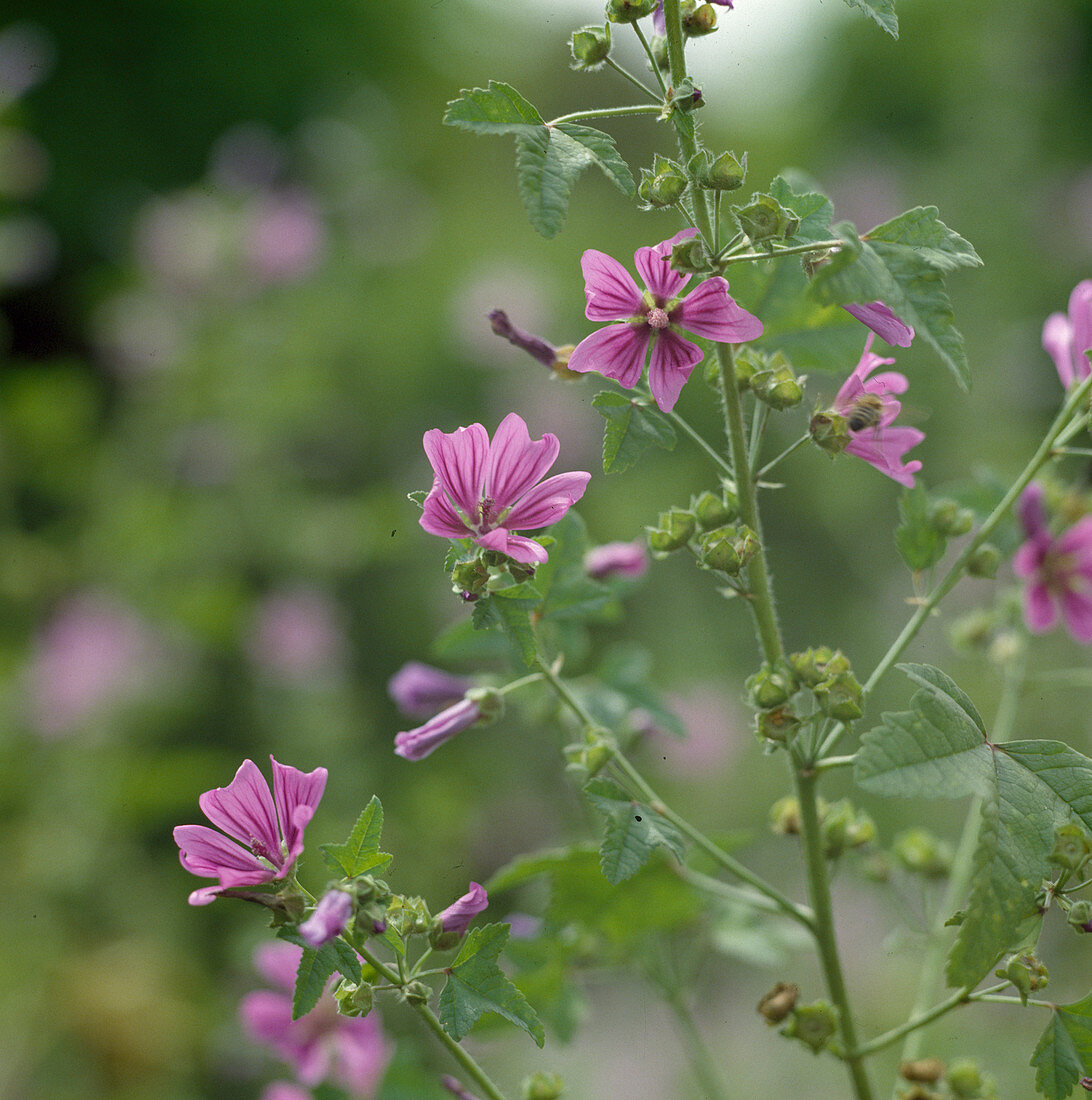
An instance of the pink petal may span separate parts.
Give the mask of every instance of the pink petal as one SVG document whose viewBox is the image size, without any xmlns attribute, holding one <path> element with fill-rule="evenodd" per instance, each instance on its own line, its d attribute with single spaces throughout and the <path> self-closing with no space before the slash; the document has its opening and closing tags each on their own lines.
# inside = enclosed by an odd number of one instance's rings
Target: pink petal
<svg viewBox="0 0 1092 1100">
<path fill-rule="evenodd" d="M 591 475 L 586 472 L 571 472 L 552 476 L 533 488 L 522 497 L 505 519 L 506 527 L 518 530 L 536 530 L 554 523 L 563 517 L 572 505 L 583 496 Z"/>
<path fill-rule="evenodd" d="M 728 284 L 722 277 L 712 277 L 698 285 L 671 314 L 671 320 L 696 335 L 724 343 L 738 343 L 755 339 L 763 333 L 763 325 L 761 321 L 738 305 L 728 294 Z"/>
<path fill-rule="evenodd" d="M 1061 594 L 1062 612 L 1067 629 L 1075 640 L 1082 643 L 1092 643 L 1092 589 L 1085 586 L 1084 590 L 1069 588 Z"/>
<path fill-rule="evenodd" d="M 1058 620 L 1058 610 L 1046 585 L 1039 583 L 1032 583 L 1025 588 L 1024 613 L 1027 626 L 1034 633 L 1043 633 L 1053 628 Z"/>
<path fill-rule="evenodd" d="M 274 869 L 266 866 L 249 850 L 243 848 L 216 830 L 200 825 L 180 825 L 173 830 L 173 836 L 180 849 L 179 855 L 182 866 L 193 874 L 221 879 L 221 885 L 252 885 L 272 881 L 276 876 Z M 231 878 L 230 884 L 225 880 Z"/>
<path fill-rule="evenodd" d="M 1050 546 L 1051 539 L 1045 531 L 1023 542 L 1014 555 L 1012 563 L 1013 570 L 1016 576 L 1022 579 L 1029 578 L 1037 573 Z"/>
<path fill-rule="evenodd" d="M 1017 508 L 1019 519 L 1026 534 L 1033 539 L 1047 532 L 1047 526 L 1044 505 L 1044 489 L 1038 482 L 1032 482 L 1025 488 L 1020 497 Z"/>
<path fill-rule="evenodd" d="M 1075 379 L 1074 365 L 1071 352 L 1072 340 L 1071 326 L 1068 317 L 1059 311 L 1050 315 L 1045 322 L 1042 331 L 1042 345 L 1053 360 L 1064 388 L 1068 389 Z"/>
<path fill-rule="evenodd" d="M 569 369 L 580 373 L 594 371 L 616 380 L 625 388 L 632 388 L 640 378 L 646 359 L 650 330 L 646 323 L 610 325 L 593 333 L 580 342 L 571 355 L 568 364 Z"/>
<path fill-rule="evenodd" d="M 914 484 L 914 474 L 922 468 L 921 461 L 902 462 L 902 456 L 924 439 L 924 433 L 917 429 L 906 427 L 886 427 L 860 433 L 853 437 L 846 447 L 846 452 L 860 457 L 897 482 L 911 488 Z"/>
<path fill-rule="evenodd" d="M 1054 551 L 1060 554 L 1070 555 L 1080 561 L 1086 561 L 1092 558 L 1092 516 L 1086 516 L 1062 533 L 1054 542 Z"/>
<path fill-rule="evenodd" d="M 365 1017 L 339 1018 L 337 1031 L 333 1041 L 334 1045 L 335 1078 L 356 1096 L 372 1096 L 391 1056 L 391 1052 L 383 1036 L 375 1013 Z"/>
<path fill-rule="evenodd" d="M 209 886 L 200 888 L 190 893 L 187 900 L 191 906 L 204 906 L 210 904 L 218 898 L 224 888 L 220 886 Z"/>
<path fill-rule="evenodd" d="M 867 392 L 882 395 L 893 393 L 903 394 L 908 389 L 909 383 L 905 375 L 899 372 L 888 371 L 873 375 L 862 387 Z"/>
<path fill-rule="evenodd" d="M 677 296 L 690 279 L 692 275 L 680 273 L 671 268 L 670 261 L 671 252 L 676 243 L 697 236 L 697 228 L 690 228 L 680 232 L 671 238 L 651 247 L 644 247 L 637 249 L 634 255 L 635 265 L 646 286 L 661 305 Z"/>
<path fill-rule="evenodd" d="M 521 417 L 514 412 L 508 414 L 497 429 L 490 447 L 483 486 L 483 496 L 493 501 L 496 512 L 502 512 L 542 478 L 556 460 L 560 447 L 557 437 L 547 432 L 540 440 L 531 442 L 527 426 Z"/>
<path fill-rule="evenodd" d="M 668 329 L 663 329 L 659 333 L 652 349 L 648 375 L 649 385 L 658 406 L 664 412 L 671 411 L 694 366 L 704 357 L 699 347 Z"/>
<path fill-rule="evenodd" d="M 462 699 L 431 719 L 423 725 L 412 730 L 400 732 L 395 736 L 395 754 L 411 761 L 418 761 L 425 758 L 441 745 L 475 724 L 481 716 L 481 708 L 475 700 Z"/>
<path fill-rule="evenodd" d="M 1086 352 L 1092 349 L 1092 280 L 1084 280 L 1076 286 L 1071 294 L 1068 305 L 1069 318 L 1072 329 L 1071 346 L 1075 376 L 1079 379 L 1087 378 L 1092 370 Z"/>
<path fill-rule="evenodd" d="M 251 850 L 260 845 L 263 855 L 275 862 L 281 858 L 280 840 L 274 804 L 267 782 L 254 762 L 247 759 L 240 766 L 233 780 L 227 787 L 210 790 L 199 797 L 199 806 L 212 823 Z"/>
<path fill-rule="evenodd" d="M 290 997 L 284 994 L 266 990 L 260 990 L 247 994 L 241 1001 L 239 1007 L 239 1016 L 244 1028 L 251 1037 L 259 1042 L 281 1044 L 292 1027 L 292 1002 Z"/>
<path fill-rule="evenodd" d="M 281 765 L 271 756 L 274 795 L 278 816 L 288 851 L 284 866 L 288 867 L 303 850 L 303 832 L 322 796 L 328 777 L 327 768 L 319 767 L 309 773 L 304 773 L 294 767 Z"/>
<path fill-rule="evenodd" d="M 581 259 L 581 266 L 585 281 L 586 317 L 593 321 L 625 320 L 639 313 L 643 304 L 640 290 L 631 276 L 619 261 L 602 252 L 590 249 L 584 252 Z"/>
<path fill-rule="evenodd" d="M 254 951 L 254 963 L 257 970 L 267 981 L 290 992 L 294 990 L 297 972 L 302 956 L 302 947 L 279 940 L 262 942 Z"/>
<path fill-rule="evenodd" d="M 444 433 L 439 429 L 431 429 L 424 434 L 423 441 L 424 449 L 436 475 L 437 483 L 456 505 L 470 516 L 479 504 L 489 443 L 488 432 L 479 422 L 461 428 L 452 433 Z"/>
<path fill-rule="evenodd" d="M 548 553 L 541 544 L 530 538 L 513 534 L 502 527 L 475 538 L 475 542 L 488 549 L 493 549 L 505 554 L 521 564 L 534 564 L 548 561 Z"/>
<path fill-rule="evenodd" d="M 889 344 L 901 347 L 909 347 L 914 336 L 914 329 L 896 316 L 892 310 L 879 300 L 864 304 L 844 304 L 843 309 L 862 322 Z"/>
<path fill-rule="evenodd" d="M 861 358 L 851 374 L 836 395 L 834 404 L 836 409 L 841 409 L 852 403 L 865 387 L 865 380 L 879 365 L 891 365 L 896 361 L 892 358 L 884 358 L 871 352 L 874 334 L 869 332 Z"/>
<path fill-rule="evenodd" d="M 453 538 L 464 538 L 469 533 L 466 524 L 456 511 L 437 480 L 424 502 L 423 511 L 418 523 L 428 532 L 439 536 Z"/>
<path fill-rule="evenodd" d="M 438 915 L 442 929 L 446 932 L 456 932 L 460 935 L 464 934 L 472 920 L 489 906 L 486 890 L 479 884 L 471 881 L 469 892 L 462 896 Z"/>
</svg>

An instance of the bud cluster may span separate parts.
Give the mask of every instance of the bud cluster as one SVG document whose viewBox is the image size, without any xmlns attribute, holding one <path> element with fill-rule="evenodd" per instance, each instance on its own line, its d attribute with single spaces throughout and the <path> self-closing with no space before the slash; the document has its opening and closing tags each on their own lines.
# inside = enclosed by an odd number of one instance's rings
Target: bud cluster
<svg viewBox="0 0 1092 1100">
<path fill-rule="evenodd" d="M 790 238 L 796 233 L 800 225 L 800 218 L 769 194 L 756 193 L 748 205 L 732 209 L 735 217 L 742 231 L 754 245 L 769 244 Z"/>
<path fill-rule="evenodd" d="M 821 712 L 827 717 L 843 722 L 849 722 L 862 717 L 863 689 L 855 677 L 848 659 L 840 650 L 832 650 L 826 645 L 790 655 L 789 662 L 800 682 L 811 691 Z"/>
<path fill-rule="evenodd" d="M 475 548 L 471 556 L 457 561 L 452 565 L 450 575 L 453 591 L 462 595 L 465 600 L 475 601 L 494 592 L 512 587 L 531 579 L 535 572 L 535 567 L 517 562 L 507 556 L 496 551 Z"/>
<path fill-rule="evenodd" d="M 823 850 L 827 859 L 837 859 L 849 850 L 861 848 L 872 843 L 876 837 L 876 828 L 874 822 L 866 812 L 858 810 L 846 799 L 830 804 L 819 798 L 818 808 Z M 771 831 L 784 835 L 799 835 L 802 827 L 799 803 L 795 796 L 786 796 L 774 803 L 770 811 Z"/>
<path fill-rule="evenodd" d="M 732 487 L 725 485 L 719 495 L 707 490 L 691 500 L 689 508 L 674 507 L 660 514 L 656 527 L 648 529 L 649 547 L 655 555 L 662 556 L 691 545 L 702 568 L 722 573 L 731 578 L 738 577 L 758 551 L 759 544 L 753 530 L 738 521 L 738 499 Z"/>
<path fill-rule="evenodd" d="M 796 375 L 789 361 L 780 350 L 771 355 L 754 348 L 747 348 L 736 358 L 735 371 L 737 386 L 741 391 L 749 389 L 757 399 L 772 408 L 779 411 L 794 407 L 803 399 L 803 388 L 807 377 Z"/>
</svg>

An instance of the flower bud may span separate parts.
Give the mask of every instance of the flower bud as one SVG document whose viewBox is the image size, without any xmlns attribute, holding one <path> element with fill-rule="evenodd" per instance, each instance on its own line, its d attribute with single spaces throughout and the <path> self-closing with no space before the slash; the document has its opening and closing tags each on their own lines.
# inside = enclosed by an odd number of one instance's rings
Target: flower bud
<svg viewBox="0 0 1092 1100">
<path fill-rule="evenodd" d="M 734 370 L 734 375 L 737 387 L 740 392 L 746 392 L 750 387 L 752 377 L 760 367 L 753 357 L 751 349 L 744 349 L 735 357 Z"/>
<path fill-rule="evenodd" d="M 1048 862 L 1074 872 L 1078 871 L 1088 860 L 1092 852 L 1092 846 L 1086 833 L 1080 826 L 1071 823 L 1055 828 L 1054 846 L 1047 858 Z"/>
<path fill-rule="evenodd" d="M 691 504 L 691 510 L 696 517 L 698 525 L 704 532 L 729 524 L 738 514 L 738 499 L 735 494 L 725 489 L 719 496 L 707 490 L 702 492 Z"/>
<path fill-rule="evenodd" d="M 573 60 L 571 68 L 581 71 L 591 71 L 600 68 L 609 55 L 611 48 L 611 38 L 610 23 L 601 26 L 595 25 L 588 25 L 573 32 L 570 42 L 570 47 Z"/>
<path fill-rule="evenodd" d="M 812 689 L 820 709 L 829 717 L 845 723 L 862 717 L 863 712 L 861 704 L 864 691 L 852 672 L 841 672 L 822 681 Z"/>
<path fill-rule="evenodd" d="M 299 925 L 299 934 L 313 948 L 320 948 L 340 935 L 346 927 L 353 914 L 353 899 L 350 894 L 340 889 L 335 888 L 328 891 L 321 897 L 310 917 Z"/>
<path fill-rule="evenodd" d="M 772 709 L 759 711 L 756 716 L 756 733 L 760 739 L 774 743 L 787 743 L 800 723 L 793 711 L 788 706 L 780 706 Z"/>
<path fill-rule="evenodd" d="M 567 770 L 578 772 L 581 776 L 590 778 L 599 772 L 609 761 L 616 752 L 617 748 L 608 730 L 598 726 L 585 728 L 583 740 L 566 746 L 563 750 L 567 761 Z"/>
<path fill-rule="evenodd" d="M 736 576 L 757 550 L 757 542 L 749 528 L 742 525 L 727 524 L 702 533 L 698 538 L 699 546 L 698 557 L 702 567 L 723 572 L 730 576 Z"/>
<path fill-rule="evenodd" d="M 954 649 L 965 651 L 981 650 L 991 641 L 995 625 L 994 614 L 984 609 L 976 609 L 955 620 L 949 629 L 948 635 L 949 641 Z"/>
<path fill-rule="evenodd" d="M 814 443 L 822 449 L 834 456 L 843 452 L 851 440 L 847 419 L 833 410 L 828 410 L 815 413 L 809 423 L 809 432 Z"/>
<path fill-rule="evenodd" d="M 522 1100 L 557 1100 L 564 1095 L 564 1085 L 561 1077 L 555 1073 L 537 1071 L 525 1079 L 521 1084 L 521 1092 Z"/>
<path fill-rule="evenodd" d="M 748 205 L 734 212 L 742 230 L 753 243 L 791 238 L 799 228 L 799 218 L 770 195 L 766 194 L 756 194 Z"/>
<path fill-rule="evenodd" d="M 787 663 L 779 662 L 776 666 L 766 662 L 757 672 L 748 677 L 745 686 L 752 704 L 759 709 L 770 709 L 786 703 L 796 691 L 798 686 L 794 675 Z"/>
<path fill-rule="evenodd" d="M 781 1032 L 787 1037 L 796 1038 L 817 1053 L 828 1045 L 829 1041 L 838 1032 L 838 1018 L 836 1009 L 827 1002 L 821 1001 L 808 1005 L 794 1007 L 788 1024 Z"/>
<path fill-rule="evenodd" d="M 892 849 L 892 856 L 908 871 L 929 878 L 942 878 L 950 872 L 953 857 L 950 845 L 923 829 L 917 828 L 906 831 L 896 837 Z"/>
<path fill-rule="evenodd" d="M 731 152 L 722 153 L 714 157 L 707 149 L 702 149 L 688 161 L 687 168 L 698 186 L 705 189 L 720 190 L 735 190 L 742 186 L 746 173 L 747 157 L 745 153 L 741 161 Z"/>
<path fill-rule="evenodd" d="M 1049 981 L 1049 975 L 1046 967 L 1033 954 L 1023 954 L 1010 959 L 1004 968 L 995 971 L 996 976 L 1011 982 L 1025 1007 L 1030 993 L 1046 987 Z"/>
<path fill-rule="evenodd" d="M 803 388 L 788 362 L 780 352 L 771 358 L 771 365 L 768 369 L 756 371 L 750 379 L 750 388 L 757 398 L 776 410 L 780 411 L 798 405 L 803 397 Z"/>
<path fill-rule="evenodd" d="M 400 989 L 402 996 L 409 1005 L 420 1005 L 427 1004 L 432 994 L 431 988 L 424 982 L 415 980 L 408 983 Z"/>
<path fill-rule="evenodd" d="M 635 23 L 640 19 L 652 14 L 658 5 L 659 0 L 608 0 L 606 8 L 606 14 L 609 21 L 615 23 Z"/>
<path fill-rule="evenodd" d="M 365 1017 L 371 1011 L 374 1001 L 374 989 L 368 982 L 355 983 L 345 979 L 340 982 L 334 993 L 340 1014 L 349 1017 Z"/>
<path fill-rule="evenodd" d="M 479 557 L 473 560 L 458 563 L 454 568 L 450 576 L 453 590 L 468 599 L 477 599 L 482 594 L 489 579 L 489 572 Z"/>
<path fill-rule="evenodd" d="M 701 90 L 694 85 L 690 77 L 685 77 L 678 87 L 669 89 L 664 108 L 659 117 L 664 120 L 668 118 L 675 109 L 685 113 L 692 111 L 704 106 L 704 100 Z"/>
<path fill-rule="evenodd" d="M 689 37 L 700 37 L 711 33 L 716 29 L 717 21 L 716 11 L 710 3 L 695 4 L 689 2 L 682 16 L 682 25 L 683 33 Z"/>
<path fill-rule="evenodd" d="M 961 1100 L 970 1100 L 984 1095 L 986 1091 L 986 1083 L 976 1063 L 969 1059 L 963 1059 L 952 1064 L 944 1075 L 944 1079 L 953 1095 Z"/>
<path fill-rule="evenodd" d="M 974 553 L 968 562 L 967 571 L 970 576 L 994 580 L 1001 560 L 1000 552 L 997 547 L 990 543 L 983 543 Z"/>
<path fill-rule="evenodd" d="M 670 265 L 675 271 L 686 274 L 703 274 L 713 271 L 712 260 L 705 245 L 700 236 L 693 236 L 678 242 L 672 247 Z"/>
<path fill-rule="evenodd" d="M 649 529 L 649 546 L 655 553 L 664 554 L 683 548 L 694 534 L 697 526 L 696 518 L 691 512 L 678 508 L 672 508 L 667 512 L 660 514 L 658 527 Z"/>
<path fill-rule="evenodd" d="M 772 1026 L 784 1020 L 794 1008 L 799 996 L 799 989 L 795 984 L 779 982 L 767 993 L 763 996 L 756 1009 L 766 1020 L 768 1024 Z"/>
<path fill-rule="evenodd" d="M 1082 933 L 1092 932 L 1092 902 L 1082 899 L 1071 904 L 1066 917 L 1067 921 L 1077 932 Z"/>
<path fill-rule="evenodd" d="M 784 835 L 799 835 L 802 827 L 799 802 L 797 798 L 790 796 L 784 796 L 773 804 L 770 811 L 771 830 L 776 833 Z"/>
<path fill-rule="evenodd" d="M 632 542 L 614 542 L 595 547 L 586 553 L 583 560 L 584 571 L 590 577 L 597 580 L 604 580 L 618 578 L 635 579 L 644 575 L 649 565 L 647 552 L 644 543 L 638 539 Z"/>
<path fill-rule="evenodd" d="M 831 650 L 829 646 L 811 647 L 805 652 L 790 654 L 789 663 L 799 680 L 806 686 L 812 688 L 829 677 L 851 671 L 848 659 L 839 651 Z"/>
<path fill-rule="evenodd" d="M 387 686 L 388 694 L 402 712 L 411 716 L 428 717 L 461 699 L 468 688 L 472 685 L 472 681 L 416 661 L 410 661 L 403 665 L 390 679 Z"/>
<path fill-rule="evenodd" d="M 933 1083 L 940 1079 L 944 1073 L 945 1065 L 940 1059 L 933 1057 L 900 1063 L 899 1071 L 901 1076 L 907 1081 L 923 1083 Z"/>
<path fill-rule="evenodd" d="M 637 196 L 647 207 L 656 208 L 672 206 L 681 198 L 689 183 L 687 175 L 681 166 L 670 159 L 658 154 L 654 157 L 652 169 L 642 169 L 640 181 L 637 188 Z"/>
<path fill-rule="evenodd" d="M 974 516 L 970 509 L 961 508 L 954 500 L 944 498 L 933 503 L 928 510 L 928 524 L 938 533 L 946 537 L 958 537 L 970 531 L 974 521 Z"/>
<path fill-rule="evenodd" d="M 821 832 L 824 854 L 829 859 L 835 859 L 851 848 L 859 847 L 874 840 L 876 834 L 875 825 L 866 813 L 856 811 L 848 800 L 843 799 L 831 806 L 822 817 Z"/>
</svg>

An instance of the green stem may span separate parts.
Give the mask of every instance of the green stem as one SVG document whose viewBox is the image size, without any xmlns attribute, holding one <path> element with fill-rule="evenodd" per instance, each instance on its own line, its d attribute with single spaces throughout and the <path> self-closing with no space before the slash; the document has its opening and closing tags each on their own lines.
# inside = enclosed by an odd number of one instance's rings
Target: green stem
<svg viewBox="0 0 1092 1100">
<path fill-rule="evenodd" d="M 734 482 L 734 472 L 730 463 L 722 456 L 681 416 L 673 411 L 668 414 L 670 419 L 699 446 L 721 472 Z"/>
<path fill-rule="evenodd" d="M 649 62 L 650 68 L 656 79 L 660 89 L 662 97 L 666 100 L 667 92 L 667 87 L 664 82 L 650 45 L 644 33 L 639 24 L 635 22 L 631 24 L 636 35 L 639 40 Z"/>
<path fill-rule="evenodd" d="M 562 123 L 577 121 L 585 119 L 620 117 L 631 115 L 648 114 L 658 114 L 662 111 L 662 107 L 659 103 L 649 104 L 631 105 L 619 107 L 583 110 L 560 116 L 546 122 L 545 126 L 552 127 Z"/>
<path fill-rule="evenodd" d="M 616 62 L 610 56 L 605 59 L 607 66 L 608 66 L 655 101 L 662 104 L 662 97 L 646 85 L 637 77 Z"/>
<path fill-rule="evenodd" d="M 665 992 L 667 1003 L 673 1012 L 689 1056 L 689 1061 L 703 1093 L 708 1100 L 725 1100 L 726 1094 L 718 1068 L 704 1039 L 697 1028 L 692 1013 L 676 989 Z"/>
<path fill-rule="evenodd" d="M 946 999 L 929 1009 L 914 1014 L 903 1024 L 880 1035 L 858 1047 L 855 1052 L 858 1057 L 866 1057 L 888 1046 L 919 1029 L 957 1007 L 967 1003 L 971 987 L 963 987 Z M 905 1049 L 901 1061 L 913 1060 L 913 1056 L 906 1056 Z"/>
<path fill-rule="evenodd" d="M 837 240 L 830 240 L 804 245 L 777 248 L 769 252 L 753 252 L 737 253 L 717 258 L 718 265 L 722 267 L 739 262 L 775 259 L 780 256 L 807 253 L 834 247 L 840 247 L 844 242 Z"/>
<path fill-rule="evenodd" d="M 851 766 L 855 763 L 856 755 L 846 755 L 848 756 L 826 757 L 813 766 L 817 772 L 822 772 L 842 767 Z"/>
<path fill-rule="evenodd" d="M 733 885 L 694 870 L 682 864 L 677 870 L 680 877 L 700 890 L 763 912 L 783 914 L 783 908 L 767 896 L 754 891 Z"/>
<path fill-rule="evenodd" d="M 1023 1006 L 1030 1006 L 1046 1008 L 1054 1010 L 1058 1007 L 1055 1003 L 1043 1000 L 1028 998 L 1025 1003 L 1019 996 L 1009 995 L 1000 995 L 988 990 L 969 995 L 967 999 L 972 1002 L 979 1003 L 993 1003 Z M 994 988 L 1003 988 L 1002 985 Z"/>
<path fill-rule="evenodd" d="M 810 435 L 806 434 L 798 439 L 773 459 L 755 473 L 755 479 L 760 480 L 783 460 L 810 441 Z"/>
<path fill-rule="evenodd" d="M 835 939 L 827 862 L 823 851 L 816 790 L 817 774 L 795 768 L 793 774 L 801 817 L 801 838 L 805 848 L 806 868 L 810 899 L 815 912 L 815 935 L 828 992 L 839 1016 L 841 1035 L 845 1050 L 844 1057 L 857 1100 L 871 1100 L 872 1094 L 863 1059 L 859 1051 L 855 1024 L 850 1007 Z"/>
<path fill-rule="evenodd" d="M 763 402 L 755 401 L 753 410 L 751 431 L 748 449 L 748 470 L 753 470 L 755 465 L 762 437 L 769 417 L 770 407 Z"/>
</svg>

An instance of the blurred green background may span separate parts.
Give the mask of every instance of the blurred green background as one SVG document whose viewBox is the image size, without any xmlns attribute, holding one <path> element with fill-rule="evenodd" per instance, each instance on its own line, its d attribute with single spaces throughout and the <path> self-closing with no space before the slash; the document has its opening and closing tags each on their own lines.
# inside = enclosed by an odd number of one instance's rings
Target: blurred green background
<svg viewBox="0 0 1092 1100">
<path fill-rule="evenodd" d="M 627 257 L 679 228 L 667 215 L 637 213 L 599 177 L 581 179 L 564 233 L 547 243 L 528 227 L 515 190 L 510 139 L 479 139 L 440 126 L 444 102 L 489 78 L 510 81 L 547 116 L 632 99 L 617 76 L 570 73 L 567 34 L 601 15 L 596 4 L 482 0 L 38 2 L 0 11 L 0 840 L 7 866 L 0 975 L 0 1095 L 15 1097 L 256 1097 L 276 1065 L 240 1037 L 234 1007 L 256 981 L 249 952 L 265 935 L 262 913 L 229 902 L 192 910 L 170 828 L 199 818 L 197 794 L 228 782 L 244 756 L 331 771 L 308 844 L 339 840 L 373 792 L 383 799 L 395 889 L 424 894 L 438 909 L 521 851 L 586 835 L 594 825 L 562 773 L 559 731 L 540 712 L 520 711 L 413 766 L 391 754 L 393 733 L 407 727 L 385 694 L 388 677 L 466 613 L 441 571 L 444 545 L 421 531 L 407 493 L 430 485 L 421 433 L 521 412 L 533 434 L 561 437 L 560 469 L 600 469 L 594 379 L 566 385 L 492 335 L 484 314 L 494 306 L 558 345 L 587 334 L 578 257 L 587 246 Z M 898 354 L 929 487 L 964 478 L 980 464 L 1013 476 L 1060 402 L 1058 378 L 1038 342 L 1042 322 L 1092 270 L 1092 8 L 1083 1 L 901 0 L 898 44 L 842 4 L 741 0 L 693 54 L 709 142 L 749 153 L 750 187 L 790 165 L 811 174 L 861 229 L 927 202 L 978 248 L 985 270 L 957 276 L 951 291 L 976 382 L 964 396 L 924 347 Z M 600 648 L 624 636 L 654 651 L 655 676 L 692 732 L 688 742 L 650 742 L 641 757 L 671 797 L 716 835 L 751 829 L 755 864 L 798 891 L 790 843 L 767 836 L 763 820 L 785 777 L 749 734 L 739 693 L 756 661 L 744 609 L 713 599 L 710 578 L 672 558 L 630 599 L 627 623 L 596 635 Z M 767 529 L 788 645 L 838 644 L 866 671 L 904 622 L 912 584 L 891 543 L 898 488 L 862 462 L 830 461 L 809 447 L 782 467 L 788 488 L 767 500 Z M 529 1068 L 560 1068 L 577 1097 L 640 1099 L 692 1095 L 668 1017 L 638 978 L 588 976 L 591 1017 L 570 1046 L 488 1036 L 475 1044 L 509 1089 Z M 730 957 L 703 966 L 701 1026 L 746 1095 L 841 1094 L 841 1071 L 775 1041 L 752 1007 L 779 977 L 821 993 L 806 953 L 767 967 Z M 929 901 L 912 882 L 869 887 L 847 875 L 837 886 L 860 1009 L 880 1027 L 897 1024 L 913 996 L 918 926 L 891 934 L 897 914 L 918 922 Z M 580 509 L 594 541 L 637 538 L 660 510 L 714 483 L 698 452 L 685 445 L 616 477 L 595 476 Z M 1009 1096 L 1031 1095 L 1027 1058 L 1043 1018 L 976 1007 L 935 1034 L 936 1054 L 980 1053 Z M 986 666 L 945 652 L 944 628 L 956 609 L 993 598 L 993 585 L 967 581 L 913 655 L 943 663 L 989 713 L 997 683 Z M 1019 732 L 1092 747 L 1087 695 L 1058 692 L 1025 700 Z M 671 148 L 667 130 L 637 119 L 612 130 L 633 169 Z M 959 807 L 870 805 L 885 840 L 923 814 L 955 837 Z M 449 1068 L 397 1009 L 383 1017 L 403 1061 Z M 1085 995 L 1089 966 L 1056 935 L 1058 1001 Z M 717 402 L 696 372 L 678 409 L 714 435 Z M 1061 635 L 1034 643 L 1032 667 L 1087 662 Z M 805 408 L 832 394 L 856 361 L 857 345 L 831 375 L 811 374 Z M 771 426 L 770 455 L 802 431 L 804 411 Z M 876 705 L 901 705 L 908 692 L 892 676 Z M 320 888 L 323 871 L 312 858 L 303 879 Z M 620 55 L 642 68 L 620 28 Z M 396 1095 L 441 1095 L 419 1083 Z"/>
</svg>

